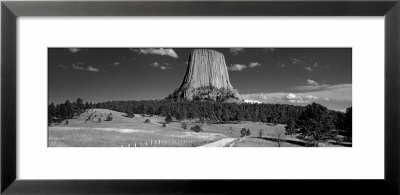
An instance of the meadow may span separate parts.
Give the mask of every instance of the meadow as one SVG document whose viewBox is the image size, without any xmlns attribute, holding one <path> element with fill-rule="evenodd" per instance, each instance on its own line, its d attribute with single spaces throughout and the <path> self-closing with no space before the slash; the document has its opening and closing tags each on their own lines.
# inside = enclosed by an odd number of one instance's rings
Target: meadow
<svg viewBox="0 0 400 195">
<path fill-rule="evenodd" d="M 295 147 L 300 145 L 296 144 L 297 137 L 291 136 L 284 135 L 285 126 L 280 124 L 275 125 L 268 123 L 245 121 L 240 122 L 216 123 L 201 122 L 197 119 L 190 120 L 186 119 L 181 121 L 173 120 L 164 126 L 165 121 L 165 117 L 154 115 L 148 115 L 136 114 L 132 118 L 123 113 L 105 109 L 88 109 L 78 117 L 62 121 L 60 124 L 54 124 L 49 127 L 48 132 L 48 146 L 51 147 L 195 147 L 204 145 L 228 138 L 235 138 L 233 142 L 226 143 L 224 147 Z M 244 128 L 250 130 L 250 135 L 243 139 L 240 132 Z M 201 125 L 203 132 L 195 132 L 190 129 L 196 125 Z M 295 140 L 290 143 L 282 141 L 285 139 Z M 183 124 L 187 124 L 185 129 Z"/>
</svg>

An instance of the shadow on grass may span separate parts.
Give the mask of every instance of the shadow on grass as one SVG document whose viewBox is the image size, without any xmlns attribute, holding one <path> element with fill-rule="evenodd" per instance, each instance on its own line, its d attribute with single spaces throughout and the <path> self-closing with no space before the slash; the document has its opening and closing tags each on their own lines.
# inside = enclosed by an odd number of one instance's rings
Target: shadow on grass
<svg viewBox="0 0 400 195">
<path fill-rule="evenodd" d="M 268 136 L 264 136 L 262 137 L 249 137 L 252 138 L 261 139 L 269 141 L 278 142 L 278 141 L 287 143 L 301 146 L 305 147 L 309 147 L 313 145 L 307 142 L 302 140 L 286 139 L 280 139 L 273 137 Z M 333 145 L 338 145 L 346 147 L 352 147 L 352 143 L 344 142 L 340 143 L 334 142 L 326 142 Z"/>
</svg>

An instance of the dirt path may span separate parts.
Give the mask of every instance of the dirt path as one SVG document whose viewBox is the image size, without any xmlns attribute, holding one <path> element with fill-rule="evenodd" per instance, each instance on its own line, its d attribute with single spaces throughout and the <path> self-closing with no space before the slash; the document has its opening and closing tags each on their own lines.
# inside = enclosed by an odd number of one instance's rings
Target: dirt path
<svg viewBox="0 0 400 195">
<path fill-rule="evenodd" d="M 230 144 L 230 146 L 230 147 L 234 144 L 231 144 L 233 142 L 237 139 L 235 138 L 225 138 L 223 139 L 222 139 L 218 141 L 208 144 L 200 146 L 201 147 L 224 147 Z"/>
</svg>

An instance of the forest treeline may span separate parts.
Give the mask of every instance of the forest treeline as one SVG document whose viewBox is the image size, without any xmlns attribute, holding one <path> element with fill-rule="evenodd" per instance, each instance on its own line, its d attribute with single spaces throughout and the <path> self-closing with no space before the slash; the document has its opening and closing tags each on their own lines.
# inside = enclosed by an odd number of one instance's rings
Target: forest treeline
<svg viewBox="0 0 400 195">
<path fill-rule="evenodd" d="M 177 120 L 190 119 L 197 118 L 202 121 L 208 121 L 213 123 L 247 121 L 281 124 L 287 124 L 294 127 L 301 122 L 305 120 L 303 116 L 305 111 L 309 112 L 310 117 L 315 112 L 320 112 L 317 117 L 325 117 L 323 123 L 330 123 L 323 125 L 327 125 L 334 129 L 343 130 L 347 135 L 351 137 L 351 107 L 344 112 L 329 110 L 325 107 L 316 103 L 310 104 L 313 105 L 309 110 L 307 106 L 297 106 L 285 104 L 254 104 L 244 103 L 240 104 L 232 103 L 224 103 L 212 101 L 184 101 L 178 102 L 167 100 L 149 100 L 127 101 L 110 101 L 99 103 L 84 103 L 82 99 L 78 98 L 74 103 L 67 100 L 63 103 L 55 105 L 53 102 L 48 107 L 49 126 L 52 123 L 59 123 L 64 120 L 73 118 L 88 109 L 97 108 L 108 109 L 125 113 L 128 115 L 137 114 L 155 115 L 166 116 L 170 115 Z"/>
</svg>

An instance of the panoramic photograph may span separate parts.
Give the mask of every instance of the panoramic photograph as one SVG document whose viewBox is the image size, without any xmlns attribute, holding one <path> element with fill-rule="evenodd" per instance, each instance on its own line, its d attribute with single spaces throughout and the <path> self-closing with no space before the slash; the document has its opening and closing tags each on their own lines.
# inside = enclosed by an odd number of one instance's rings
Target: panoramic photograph
<svg viewBox="0 0 400 195">
<path fill-rule="evenodd" d="M 48 48 L 48 147 L 352 147 L 352 48 Z"/>
</svg>

